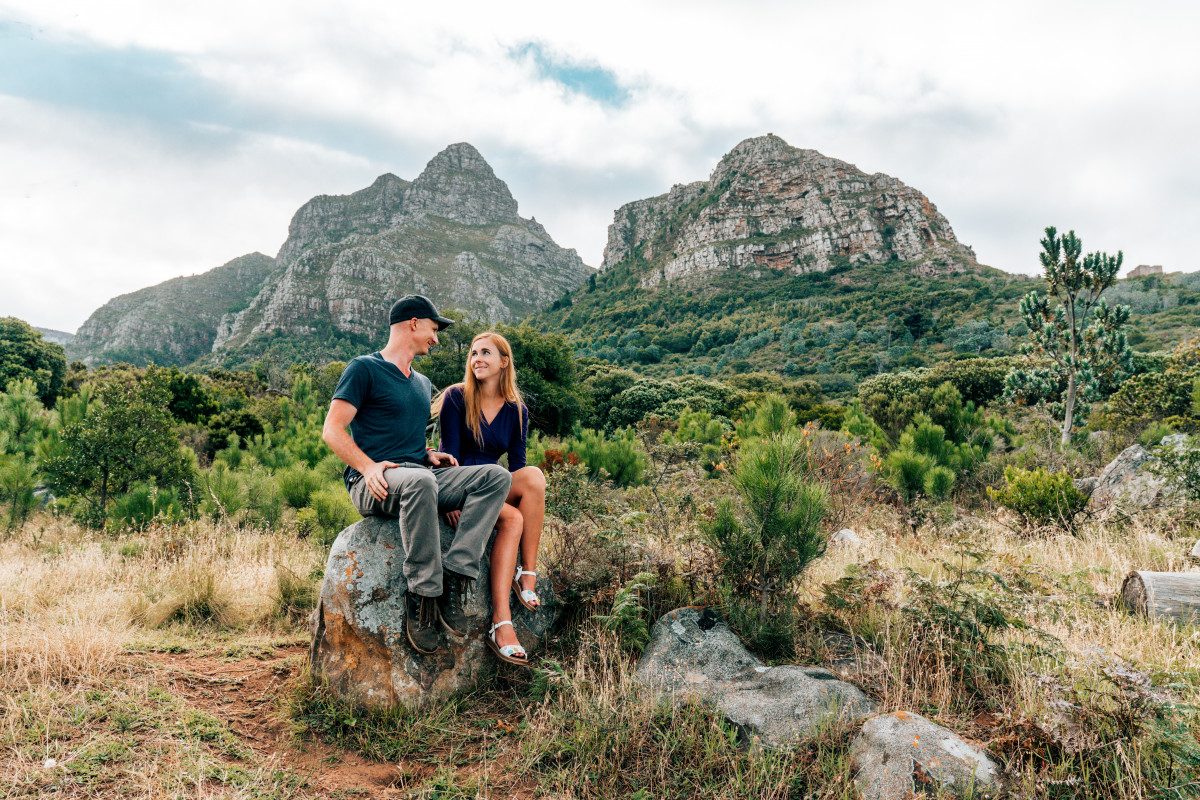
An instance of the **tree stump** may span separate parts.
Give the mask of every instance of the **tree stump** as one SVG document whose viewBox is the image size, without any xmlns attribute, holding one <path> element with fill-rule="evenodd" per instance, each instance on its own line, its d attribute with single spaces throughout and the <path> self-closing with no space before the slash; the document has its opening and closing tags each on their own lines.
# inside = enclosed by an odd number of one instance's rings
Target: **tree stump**
<svg viewBox="0 0 1200 800">
<path fill-rule="evenodd" d="M 1200 623 L 1200 572 L 1166 572 L 1134 571 L 1124 580 L 1121 591 L 1121 601 L 1126 608 L 1135 613 L 1143 614 L 1156 619 L 1168 619 L 1180 622 Z"/>
</svg>

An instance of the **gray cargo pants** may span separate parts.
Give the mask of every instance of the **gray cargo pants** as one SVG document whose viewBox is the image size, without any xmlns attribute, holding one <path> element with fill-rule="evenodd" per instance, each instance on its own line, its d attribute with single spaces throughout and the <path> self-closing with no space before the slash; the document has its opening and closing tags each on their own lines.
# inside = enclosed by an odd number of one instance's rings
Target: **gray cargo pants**
<svg viewBox="0 0 1200 800">
<path fill-rule="evenodd" d="M 421 596 L 436 597 L 441 596 L 443 568 L 473 579 L 478 577 L 481 558 L 511 486 L 511 474 L 499 465 L 432 468 L 416 464 L 406 464 L 383 471 L 389 487 L 388 497 L 381 502 L 367 490 L 365 479 L 359 479 L 350 488 L 350 498 L 363 516 L 376 515 L 398 517 L 401 541 L 406 554 L 403 570 L 409 591 Z M 452 544 L 443 558 L 438 514 L 452 510 L 462 511 Z"/>
</svg>

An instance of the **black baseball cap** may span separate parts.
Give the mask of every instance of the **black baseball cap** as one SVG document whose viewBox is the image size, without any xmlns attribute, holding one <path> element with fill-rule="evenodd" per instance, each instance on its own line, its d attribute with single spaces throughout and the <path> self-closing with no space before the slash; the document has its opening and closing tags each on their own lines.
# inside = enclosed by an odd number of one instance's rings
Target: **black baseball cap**
<svg viewBox="0 0 1200 800">
<path fill-rule="evenodd" d="M 389 317 L 389 324 L 394 324 L 415 318 L 419 319 L 426 318 L 435 321 L 438 325 L 439 330 L 444 329 L 453 324 L 454 320 L 441 316 L 436 308 L 429 299 L 421 295 L 408 295 L 396 301 L 391 309 Z"/>
</svg>

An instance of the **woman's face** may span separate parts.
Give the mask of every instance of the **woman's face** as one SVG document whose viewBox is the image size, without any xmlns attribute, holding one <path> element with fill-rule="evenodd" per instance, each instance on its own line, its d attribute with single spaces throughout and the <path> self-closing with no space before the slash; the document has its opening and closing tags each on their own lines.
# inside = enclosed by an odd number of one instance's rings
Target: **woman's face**
<svg viewBox="0 0 1200 800">
<path fill-rule="evenodd" d="M 482 382 L 490 377 L 499 375 L 507 364 L 507 359 L 501 356 L 493 340 L 489 336 L 473 341 L 468 363 L 476 380 Z"/>
</svg>

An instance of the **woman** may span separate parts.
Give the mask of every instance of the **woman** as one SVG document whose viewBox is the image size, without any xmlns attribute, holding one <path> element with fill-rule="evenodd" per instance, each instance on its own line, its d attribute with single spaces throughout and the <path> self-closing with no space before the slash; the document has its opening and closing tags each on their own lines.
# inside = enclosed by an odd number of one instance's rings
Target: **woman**
<svg viewBox="0 0 1200 800">
<path fill-rule="evenodd" d="M 488 330 L 473 339 L 462 383 L 449 386 L 434 402 L 433 414 L 441 419 L 441 451 L 453 455 L 460 465 L 494 464 L 506 453 L 513 484 L 500 517 L 491 558 L 491 583 L 493 618 L 488 644 L 500 659 L 511 663 L 528 664 L 527 655 L 511 626 L 510 592 L 516 592 L 519 603 L 533 611 L 541 604 L 536 592 L 536 563 L 545 510 L 545 477 L 538 467 L 526 465 L 526 443 L 529 423 L 528 412 L 518 389 L 510 344 L 502 335 Z M 457 525 L 459 511 L 448 514 L 451 524 Z"/>
</svg>

